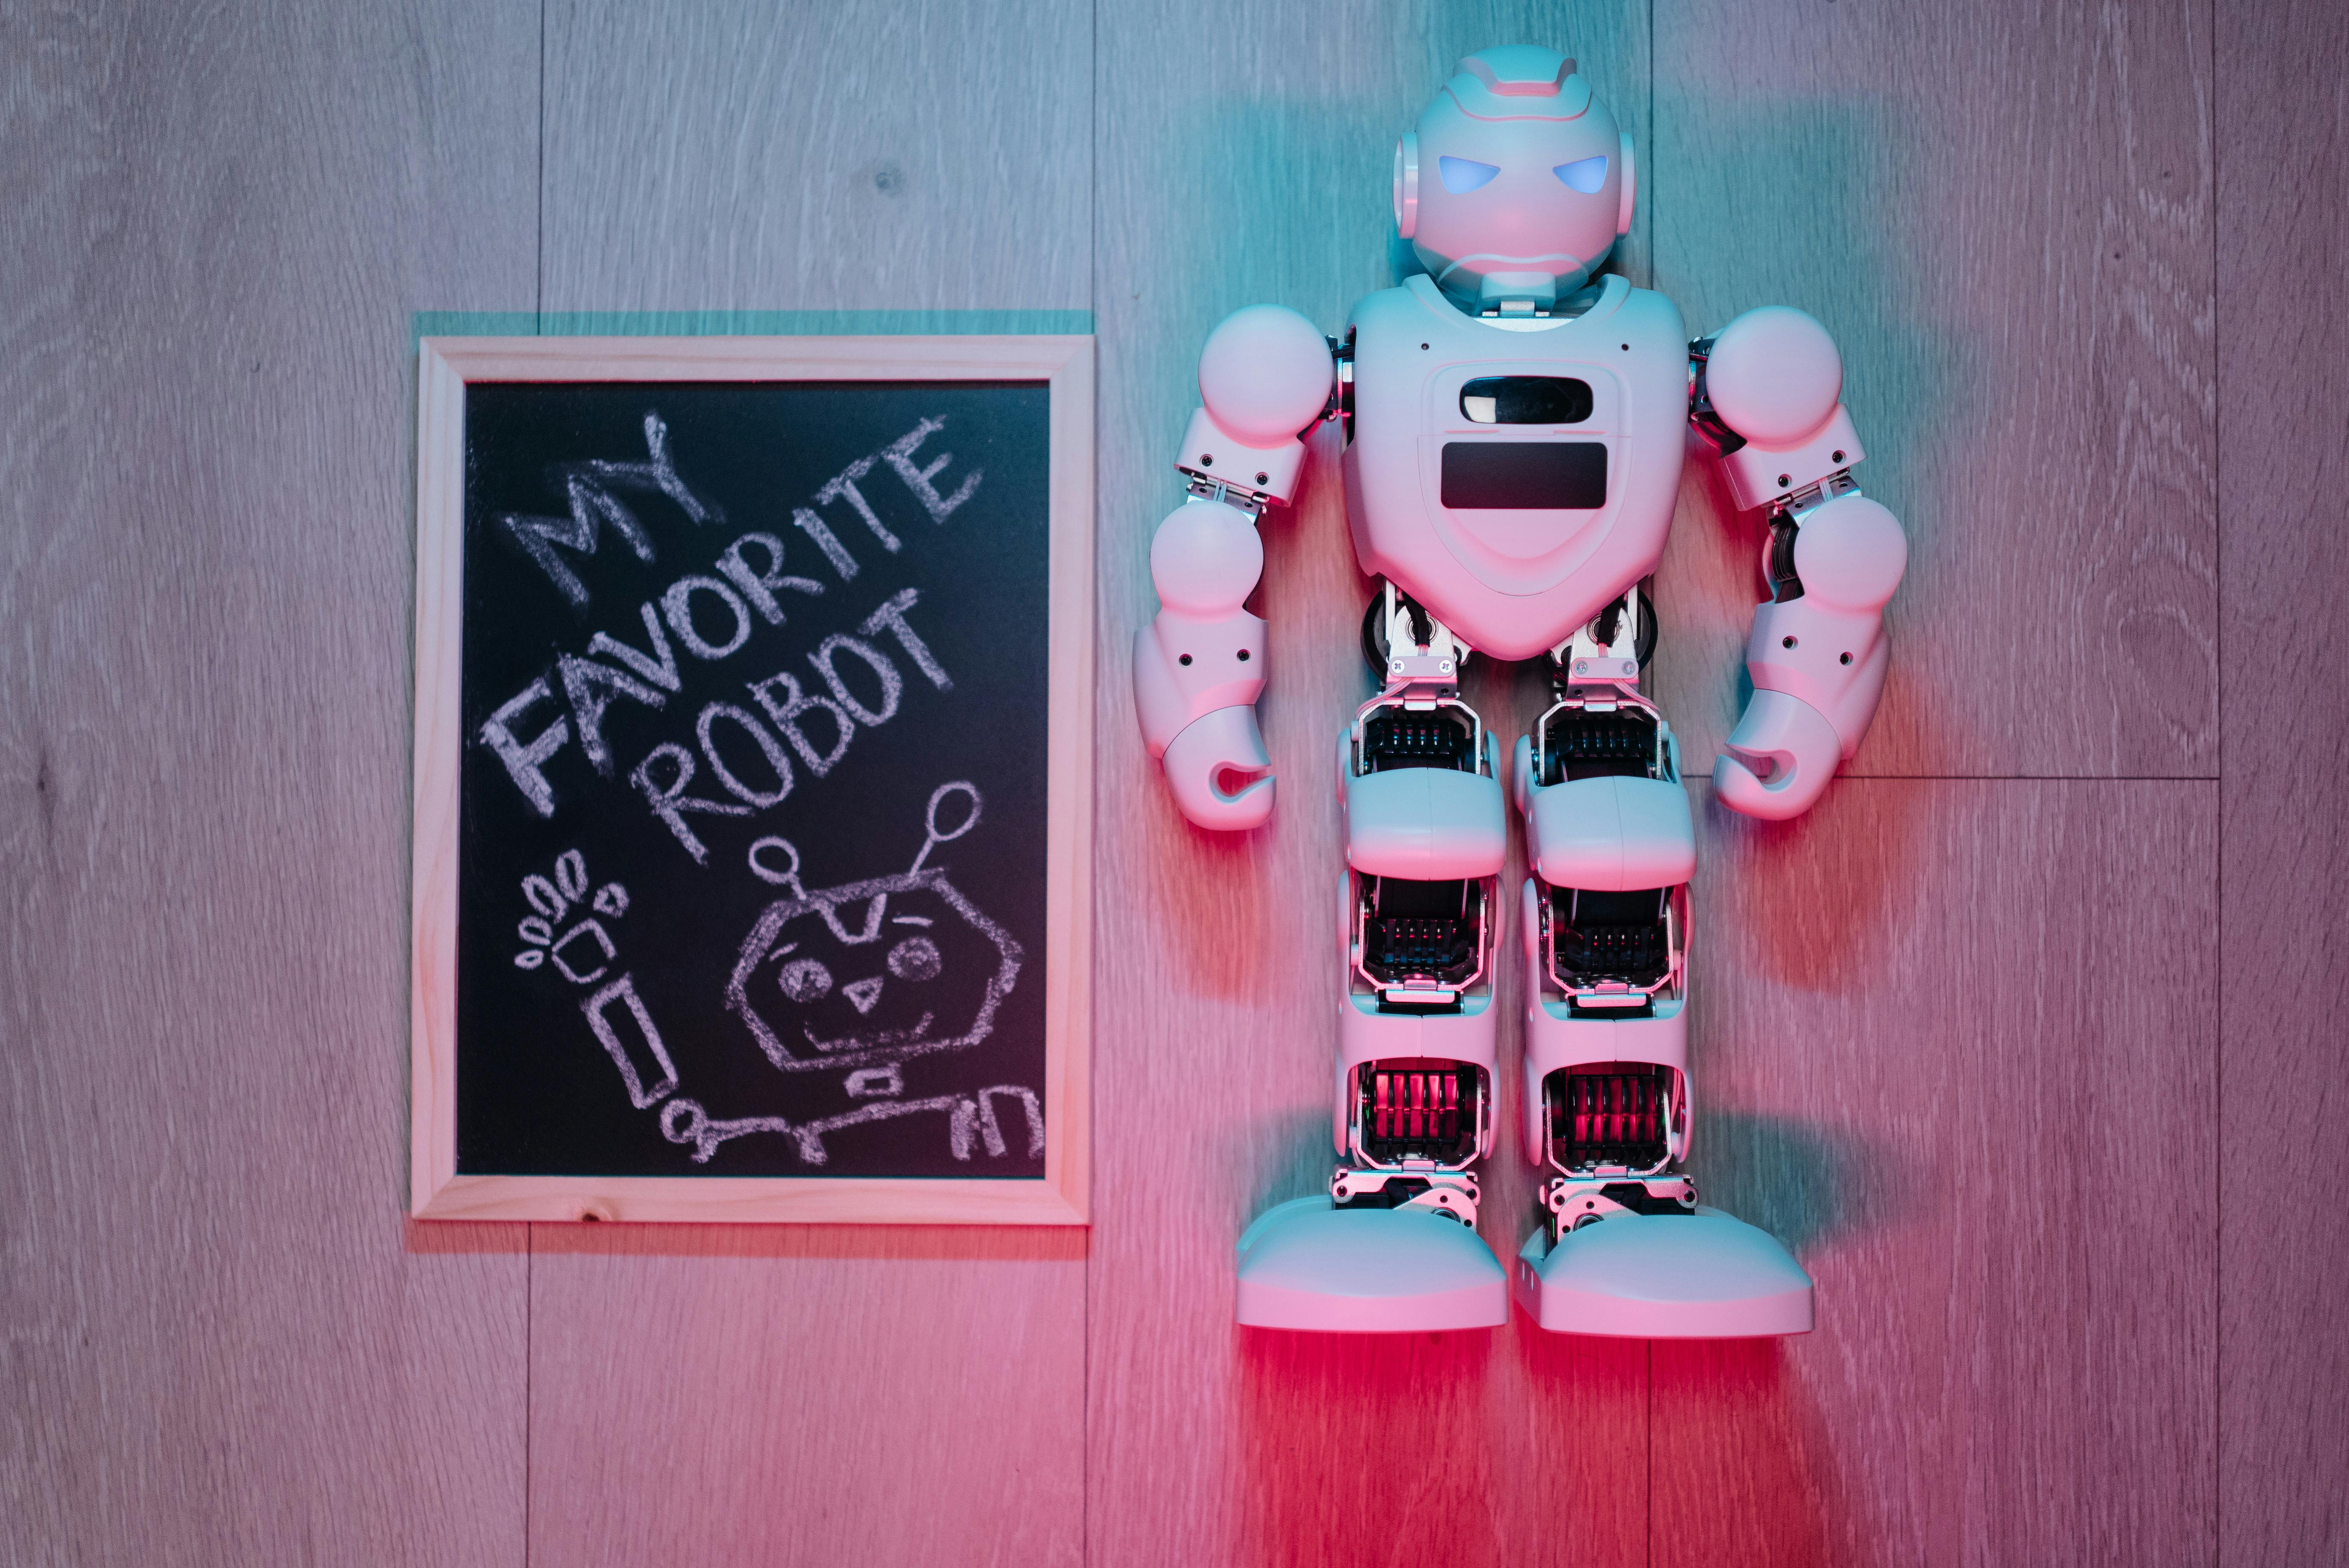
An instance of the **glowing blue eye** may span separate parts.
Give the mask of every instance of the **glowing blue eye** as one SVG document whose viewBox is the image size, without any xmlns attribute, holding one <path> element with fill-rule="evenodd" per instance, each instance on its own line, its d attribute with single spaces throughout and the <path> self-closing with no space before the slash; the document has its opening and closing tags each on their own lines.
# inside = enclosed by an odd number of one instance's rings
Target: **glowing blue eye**
<svg viewBox="0 0 2349 1568">
<path fill-rule="evenodd" d="M 1556 167 L 1553 171 L 1560 181 L 1575 191 L 1588 194 L 1597 194 L 1604 185 L 1608 160 L 1603 155 Z"/>
<path fill-rule="evenodd" d="M 1475 161 L 1450 157 L 1440 157 L 1438 160 L 1440 176 L 1445 190 L 1456 194 L 1471 192 L 1490 182 L 1500 171 L 1497 167 Z"/>
</svg>

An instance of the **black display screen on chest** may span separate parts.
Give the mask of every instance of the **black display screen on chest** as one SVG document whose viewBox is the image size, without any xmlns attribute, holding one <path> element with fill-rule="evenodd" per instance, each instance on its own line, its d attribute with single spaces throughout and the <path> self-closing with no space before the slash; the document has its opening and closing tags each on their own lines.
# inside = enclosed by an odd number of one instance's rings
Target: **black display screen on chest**
<svg viewBox="0 0 2349 1568">
<path fill-rule="evenodd" d="M 1443 447 L 1440 499 L 1444 508 L 1458 510 L 1597 510 L 1606 505 L 1609 454 L 1604 443 L 1587 441 L 1561 442 L 1478 440 L 1448 442 Z"/>
</svg>

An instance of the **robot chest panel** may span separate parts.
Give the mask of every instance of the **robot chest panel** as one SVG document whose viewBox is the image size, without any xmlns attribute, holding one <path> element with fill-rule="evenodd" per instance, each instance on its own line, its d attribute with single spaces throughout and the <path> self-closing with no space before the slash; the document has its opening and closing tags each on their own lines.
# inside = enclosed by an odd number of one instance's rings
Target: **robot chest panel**
<svg viewBox="0 0 2349 1568">
<path fill-rule="evenodd" d="M 1668 302 L 1611 278 L 1598 305 L 1579 319 L 1534 331 L 1512 330 L 1462 315 L 1420 279 L 1363 303 L 1354 320 L 1354 422 L 1347 459 L 1350 515 L 1364 567 L 1396 579 L 1478 643 L 1474 625 L 1497 613 L 1549 624 L 1569 615 L 1560 638 L 1595 607 L 1653 568 L 1668 529 L 1684 437 L 1687 359 L 1677 313 Z"/>
</svg>

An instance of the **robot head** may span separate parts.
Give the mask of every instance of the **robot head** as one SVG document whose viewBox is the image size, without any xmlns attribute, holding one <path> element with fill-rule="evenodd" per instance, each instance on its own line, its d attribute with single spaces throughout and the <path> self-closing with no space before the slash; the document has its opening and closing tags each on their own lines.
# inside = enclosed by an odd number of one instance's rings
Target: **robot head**
<svg viewBox="0 0 2349 1568">
<path fill-rule="evenodd" d="M 1630 143 L 1566 56 L 1532 45 L 1484 49 L 1468 57 L 1397 146 L 1394 184 L 1396 224 L 1441 289 L 1474 310 L 1500 309 L 1504 302 L 1529 301 L 1543 310 L 1587 281 L 1630 224 L 1634 188 Z"/>
</svg>

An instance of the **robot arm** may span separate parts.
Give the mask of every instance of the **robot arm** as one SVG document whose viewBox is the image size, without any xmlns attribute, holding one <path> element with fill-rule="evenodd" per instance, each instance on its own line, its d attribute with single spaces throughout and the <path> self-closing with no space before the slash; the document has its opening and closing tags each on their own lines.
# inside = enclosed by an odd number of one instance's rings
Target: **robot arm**
<svg viewBox="0 0 2349 1568">
<path fill-rule="evenodd" d="M 1293 494 L 1306 457 L 1302 436 L 1330 410 L 1334 377 L 1331 347 L 1309 320 L 1281 307 L 1260 304 L 1230 315 L 1210 336 L 1202 353 L 1199 376 L 1203 406 L 1193 414 L 1176 466 L 1189 482 L 1190 498 L 1162 522 L 1153 542 L 1150 565 L 1162 610 L 1136 636 L 1133 659 L 1136 707 L 1151 757 L 1162 761 L 1174 801 L 1186 818 L 1204 828 L 1231 830 L 1257 827 L 1271 813 L 1276 789 L 1253 706 L 1266 681 L 1266 623 L 1243 608 L 1262 573 L 1262 549 L 1255 526 L 1266 505 L 1287 503 Z"/>
<path fill-rule="evenodd" d="M 1811 316 L 1785 306 L 1749 311 L 1692 350 L 1697 379 L 1691 418 L 1721 452 L 1724 475 L 1740 508 L 1769 508 L 1770 535 L 1764 563 L 1773 597 L 1757 607 L 1745 655 L 1754 696 L 1714 767 L 1715 791 L 1724 803 L 1749 816 L 1776 820 L 1795 817 L 1817 802 L 1840 761 L 1851 758 L 1875 713 L 1889 654 L 1881 613 L 1906 569 L 1906 540 L 1893 513 L 1862 495 L 1847 471 L 1865 456 L 1841 397 L 1841 360 L 1826 331 Z"/>
</svg>

